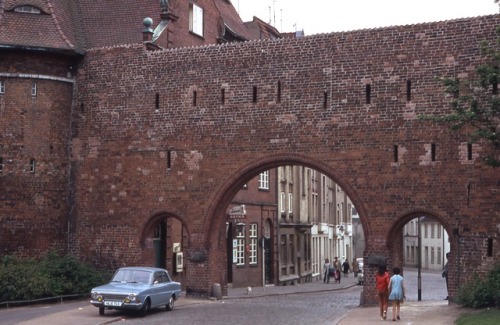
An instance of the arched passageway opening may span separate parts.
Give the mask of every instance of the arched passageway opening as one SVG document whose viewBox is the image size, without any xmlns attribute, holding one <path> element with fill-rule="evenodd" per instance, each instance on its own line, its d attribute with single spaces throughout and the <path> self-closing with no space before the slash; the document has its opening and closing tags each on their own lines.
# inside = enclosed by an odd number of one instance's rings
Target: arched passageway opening
<svg viewBox="0 0 500 325">
<path fill-rule="evenodd" d="M 210 224 L 211 230 L 206 234 L 212 246 L 225 245 L 224 264 L 226 271 L 226 279 L 222 278 L 222 284 L 234 287 L 252 287 L 270 285 L 284 286 L 323 280 L 323 265 L 325 258 L 332 260 L 337 256 L 340 263 L 346 261 L 350 265 L 355 258 L 363 256 L 365 245 L 363 225 L 351 196 L 352 188 L 348 192 L 341 177 L 306 159 L 273 160 L 253 166 L 236 177 L 221 196 L 221 201 L 212 206 L 218 207 Z"/>
<path fill-rule="evenodd" d="M 390 254 L 387 263 L 389 273 L 395 267 L 401 267 L 407 289 L 407 299 L 414 301 L 435 301 L 447 299 L 453 294 L 448 292 L 448 286 L 451 290 L 449 278 L 453 272 L 453 266 L 454 245 L 446 226 L 438 213 L 427 211 L 414 211 L 401 217 L 394 225 L 391 230 L 387 241 Z M 443 273 L 446 267 L 450 272 Z"/>
<path fill-rule="evenodd" d="M 188 277 L 185 261 L 187 252 L 189 252 L 189 236 L 187 228 L 177 216 L 165 213 L 159 213 L 148 220 L 143 229 L 142 237 L 143 255 L 142 259 L 146 262 L 144 264 L 167 269 L 174 280 L 180 282 L 184 287 L 187 283 L 186 280 Z"/>
</svg>

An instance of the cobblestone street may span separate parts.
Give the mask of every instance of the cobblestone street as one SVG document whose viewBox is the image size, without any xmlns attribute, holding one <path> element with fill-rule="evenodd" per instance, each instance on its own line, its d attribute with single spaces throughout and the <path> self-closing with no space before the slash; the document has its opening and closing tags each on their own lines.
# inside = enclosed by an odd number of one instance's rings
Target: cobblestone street
<svg viewBox="0 0 500 325">
<path fill-rule="evenodd" d="M 221 300 L 188 297 L 184 296 L 179 299 L 173 312 L 166 312 L 162 309 L 153 310 L 146 318 L 133 314 L 107 310 L 105 316 L 99 316 L 98 310 L 86 301 L 70 303 L 14 308 L 0 310 L 0 315 L 3 324 L 22 324 L 26 325 L 39 324 L 61 325 L 70 323 L 82 325 L 89 324 L 111 324 L 117 322 L 129 324 L 210 324 L 239 324 L 243 325 L 268 324 L 351 324 L 379 322 L 377 307 L 359 307 L 362 288 L 351 275 L 347 278 L 342 278 L 341 284 L 325 284 L 321 281 L 292 286 L 277 287 L 273 286 L 264 288 L 260 287 L 252 288 L 252 294 L 247 294 L 246 288 L 230 289 L 227 297 Z M 441 272 L 422 271 L 422 303 L 417 302 L 417 270 L 406 268 L 404 274 L 407 291 L 407 301 L 402 309 L 402 313 L 405 317 L 423 312 L 430 317 L 441 310 L 447 313 L 457 309 L 447 306 L 445 281 L 441 276 Z M 435 325 L 447 323 L 435 321 Z M 352 323 L 353 317 L 359 323 Z"/>
</svg>

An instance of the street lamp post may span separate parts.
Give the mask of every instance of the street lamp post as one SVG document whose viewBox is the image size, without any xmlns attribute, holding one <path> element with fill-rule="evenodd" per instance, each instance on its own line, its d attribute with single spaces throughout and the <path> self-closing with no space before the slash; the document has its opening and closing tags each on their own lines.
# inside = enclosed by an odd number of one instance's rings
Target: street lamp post
<svg viewBox="0 0 500 325">
<path fill-rule="evenodd" d="M 418 222 L 417 220 L 418 226 L 418 273 L 418 301 L 421 301 L 422 299 L 422 294 L 421 290 L 422 286 L 421 279 L 421 258 L 422 260 L 421 252 L 422 254 L 421 245 L 421 238 L 420 217 L 418 217 Z"/>
</svg>

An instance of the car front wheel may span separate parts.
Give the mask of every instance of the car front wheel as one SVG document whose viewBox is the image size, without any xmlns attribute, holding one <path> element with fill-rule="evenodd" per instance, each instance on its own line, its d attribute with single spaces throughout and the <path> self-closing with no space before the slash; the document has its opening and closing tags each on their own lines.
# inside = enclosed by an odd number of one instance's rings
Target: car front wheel
<svg viewBox="0 0 500 325">
<path fill-rule="evenodd" d="M 144 317 L 146 316 L 150 309 L 150 301 L 148 297 L 143 305 L 140 311 L 141 316 Z"/>
<path fill-rule="evenodd" d="M 174 300 L 175 302 L 174 296 L 171 296 L 168 301 L 168 302 L 165 307 L 166 307 L 167 312 L 168 311 L 172 311 L 174 308 Z"/>
</svg>

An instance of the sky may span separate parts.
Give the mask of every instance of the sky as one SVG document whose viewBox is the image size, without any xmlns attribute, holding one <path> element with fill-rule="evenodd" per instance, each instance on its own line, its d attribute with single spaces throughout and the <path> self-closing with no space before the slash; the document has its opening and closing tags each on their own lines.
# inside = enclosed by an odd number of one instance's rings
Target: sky
<svg viewBox="0 0 500 325">
<path fill-rule="evenodd" d="M 357 0 L 309 0 L 305 1 L 295 0 L 232 0 L 233 5 L 239 13 L 243 21 L 250 21 L 255 16 L 272 25 L 282 32 L 291 32 L 304 30 L 305 35 L 355 30 L 361 29 L 413 24 L 479 16 L 499 13 L 499 5 L 492 0 Z"/>
</svg>

